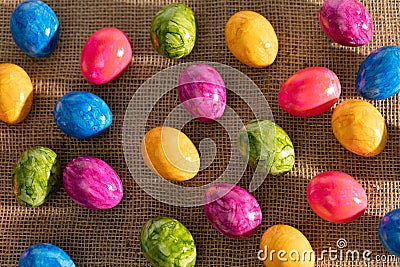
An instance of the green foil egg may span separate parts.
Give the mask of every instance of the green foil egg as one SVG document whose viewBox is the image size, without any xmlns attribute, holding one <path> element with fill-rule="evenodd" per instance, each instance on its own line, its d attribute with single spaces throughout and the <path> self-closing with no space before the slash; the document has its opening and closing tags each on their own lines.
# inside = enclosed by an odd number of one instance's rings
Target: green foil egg
<svg viewBox="0 0 400 267">
<path fill-rule="evenodd" d="M 276 175 L 282 175 L 290 171 L 294 167 L 295 158 L 294 147 L 288 135 L 280 126 L 269 120 L 253 120 L 248 122 L 245 126 L 239 133 L 238 140 L 239 152 L 252 168 L 256 169 L 261 172 Z"/>
<path fill-rule="evenodd" d="M 196 256 L 196 248 L 193 237 L 187 228 L 177 220 L 167 217 L 158 217 L 150 220 L 142 227 L 140 239 L 142 251 L 148 261 L 155 267 L 188 267 L 195 266 Z"/>
<path fill-rule="evenodd" d="M 192 50 L 195 44 L 196 38 L 196 20 L 193 11 L 188 6 L 178 3 L 174 3 L 164 7 L 157 13 L 152 22 L 150 33 L 153 47 L 162 55 L 168 58 L 177 59 L 187 56 Z"/>
<path fill-rule="evenodd" d="M 59 158 L 54 151 L 46 147 L 34 147 L 23 152 L 14 166 L 12 172 L 12 181 L 14 193 L 18 202 L 24 206 L 29 207 L 36 207 L 42 204 L 53 194 L 60 188 L 61 180 L 60 176 L 61 170 Z"/>
</svg>

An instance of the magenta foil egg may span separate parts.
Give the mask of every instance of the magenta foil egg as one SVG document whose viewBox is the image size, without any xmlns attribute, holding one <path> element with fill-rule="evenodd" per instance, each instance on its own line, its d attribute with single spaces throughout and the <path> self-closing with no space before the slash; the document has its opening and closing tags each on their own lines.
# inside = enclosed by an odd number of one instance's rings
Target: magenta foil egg
<svg viewBox="0 0 400 267">
<path fill-rule="evenodd" d="M 123 185 L 117 173 L 105 162 L 95 157 L 81 156 L 70 161 L 65 168 L 63 172 L 63 181 L 64 189 L 74 202 L 83 207 L 90 209 L 99 210 L 110 209 L 117 205 L 121 200 L 123 196 Z"/>
<path fill-rule="evenodd" d="M 373 20 L 370 14 L 363 4 L 357 0 L 326 0 L 321 7 L 319 15 L 319 19 L 321 27 L 325 33 L 330 39 L 339 44 L 352 47 L 365 45 L 372 39 L 374 28 Z"/>
<path fill-rule="evenodd" d="M 206 215 L 213 227 L 223 234 L 231 238 L 245 238 L 254 234 L 262 221 L 262 215 L 260 206 L 256 199 L 246 190 L 238 186 L 231 184 L 218 184 L 210 187 L 206 190 L 204 197 L 204 210 Z"/>
<path fill-rule="evenodd" d="M 204 64 L 195 64 L 186 68 L 179 77 L 178 86 L 178 95 L 185 109 L 196 118 L 203 122 L 213 122 L 223 115 L 226 103 L 226 90 L 224 82 L 220 74 L 211 66 Z"/>
</svg>

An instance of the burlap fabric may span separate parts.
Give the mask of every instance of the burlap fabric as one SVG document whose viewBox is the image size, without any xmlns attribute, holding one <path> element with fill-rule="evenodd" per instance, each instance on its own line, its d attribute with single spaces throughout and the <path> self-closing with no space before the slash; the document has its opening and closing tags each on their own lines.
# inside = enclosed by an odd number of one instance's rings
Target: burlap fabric
<svg viewBox="0 0 400 267">
<path fill-rule="evenodd" d="M 34 104 L 30 114 L 23 123 L 13 126 L 0 123 L 0 266 L 16 266 L 21 253 L 32 244 L 46 242 L 60 246 L 70 255 L 78 266 L 150 266 L 141 252 L 139 238 L 141 226 L 150 218 L 161 215 L 173 217 L 181 221 L 192 233 L 196 242 L 198 254 L 197 266 L 262 266 L 256 255 L 261 235 L 269 226 L 280 223 L 292 225 L 304 233 L 317 253 L 330 247 L 335 248 L 338 238 L 346 239 L 350 250 L 371 250 L 374 255 L 388 255 L 378 240 L 377 230 L 380 219 L 386 212 L 399 207 L 399 115 L 398 95 L 383 101 L 372 102 L 382 113 L 388 125 L 389 141 L 383 153 L 373 158 L 363 158 L 346 151 L 334 138 L 330 125 L 331 111 L 313 118 L 297 118 L 286 113 L 278 106 L 277 95 L 281 85 L 287 77 L 299 69 L 309 66 L 325 66 L 336 72 L 342 83 L 342 99 L 359 97 L 355 89 L 355 77 L 360 63 L 372 50 L 385 45 L 398 45 L 400 41 L 399 15 L 400 5 L 397 0 L 362 1 L 371 13 L 375 23 L 375 32 L 372 42 L 361 48 L 347 48 L 331 43 L 319 27 L 318 16 L 321 0 L 188 1 L 182 1 L 193 9 L 197 17 L 199 34 L 196 46 L 189 56 L 179 61 L 169 60 L 157 54 L 150 45 L 149 30 L 152 18 L 159 9 L 172 1 L 126 0 L 46 1 L 57 14 L 62 27 L 58 47 L 50 57 L 43 59 L 33 59 L 22 53 L 12 40 L 9 28 L 9 17 L 19 1 L 1 0 L 0 5 L 0 62 L 12 62 L 24 68 L 32 79 L 35 90 Z M 163 204 L 145 193 L 134 181 L 125 163 L 122 144 L 122 128 L 125 110 L 136 89 L 153 75 L 165 68 L 182 62 L 211 61 L 229 65 L 248 75 L 262 91 L 271 106 L 275 121 L 283 127 L 291 137 L 296 150 L 296 163 L 292 172 L 280 177 L 270 176 L 254 194 L 262 208 L 264 219 L 261 227 L 253 237 L 242 240 L 228 239 L 214 230 L 205 217 L 202 207 L 184 208 Z M 119 173 L 124 185 L 124 198 L 117 207 L 106 211 L 92 211 L 74 204 L 63 189 L 42 206 L 30 210 L 18 204 L 11 189 L 11 169 L 21 152 L 36 145 L 49 146 L 61 156 L 62 166 L 77 156 L 89 155 L 104 159 Z M 308 181 L 320 171 L 339 170 L 348 173 L 362 183 L 369 197 L 369 205 L 364 215 L 353 223 L 337 225 L 324 221 L 315 215 L 308 206 L 305 193 Z M 274 26 L 280 43 L 278 57 L 273 65 L 263 69 L 252 69 L 238 62 L 228 50 L 224 38 L 224 26 L 229 17 L 237 11 L 246 9 L 254 10 L 265 16 Z M 132 41 L 134 57 L 130 66 L 117 80 L 102 86 L 89 85 L 81 74 L 79 64 L 80 52 L 87 38 L 97 29 L 111 26 L 124 30 Z M 64 94 L 76 90 L 85 90 L 97 94 L 108 103 L 113 113 L 114 121 L 110 129 L 99 138 L 87 140 L 70 139 L 56 127 L 52 115 L 54 103 Z M 224 144 L 228 141 L 221 127 L 192 122 L 183 129 L 197 145 L 205 137 L 214 138 L 218 151 L 216 161 L 207 169 L 201 172 L 192 185 L 207 183 L 223 171 L 229 159 L 229 152 Z M 147 127 L 162 123 L 163 119 L 178 102 L 177 96 L 171 93 L 158 101 Z M 394 260 L 384 263 L 325 259 L 317 262 L 317 266 L 398 266 Z M 245 121 L 251 118 L 246 107 L 238 97 L 229 94 L 228 104 L 240 113 Z M 239 184 L 248 187 L 252 173 L 248 169 Z"/>
</svg>

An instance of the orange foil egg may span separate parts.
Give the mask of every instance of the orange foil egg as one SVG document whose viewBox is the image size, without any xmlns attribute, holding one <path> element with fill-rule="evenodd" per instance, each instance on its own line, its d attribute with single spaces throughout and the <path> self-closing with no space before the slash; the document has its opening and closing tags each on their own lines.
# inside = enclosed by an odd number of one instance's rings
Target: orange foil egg
<svg viewBox="0 0 400 267">
<path fill-rule="evenodd" d="M 379 111 L 371 104 L 363 100 L 357 99 L 351 99 L 341 102 L 335 109 L 332 115 L 332 124 L 333 132 L 338 141 L 348 150 L 358 155 L 367 157 L 376 155 L 382 152 L 386 145 L 387 139 L 387 128 L 384 119 Z"/>
<path fill-rule="evenodd" d="M 200 166 L 200 159 L 199 154 L 195 146 L 189 138 L 182 132 L 174 128 L 161 126 L 152 129 L 145 134 L 142 143 L 142 156 L 147 166 L 156 174 L 166 179 L 174 181 L 183 181 L 191 179 L 198 173 Z"/>
<path fill-rule="evenodd" d="M 33 101 L 33 87 L 30 78 L 24 69 L 14 64 L 8 63 L 0 64 L 0 120 L 1 120 L 9 124 L 15 124 L 24 120 L 29 113 L 31 109 Z"/>
<path fill-rule="evenodd" d="M 260 242 L 260 250 L 258 255 L 259 259 L 264 261 L 264 265 L 268 267 L 313 267 L 315 262 L 315 255 L 309 242 L 305 236 L 300 231 L 293 227 L 286 225 L 274 225 L 266 230 L 263 235 Z"/>
<path fill-rule="evenodd" d="M 278 52 L 278 40 L 274 29 L 268 20 L 258 13 L 251 11 L 239 11 L 228 20 L 225 30 L 225 37 L 229 49 L 236 58 L 243 63 L 251 67 L 260 68 L 271 65 L 274 61 Z"/>
</svg>

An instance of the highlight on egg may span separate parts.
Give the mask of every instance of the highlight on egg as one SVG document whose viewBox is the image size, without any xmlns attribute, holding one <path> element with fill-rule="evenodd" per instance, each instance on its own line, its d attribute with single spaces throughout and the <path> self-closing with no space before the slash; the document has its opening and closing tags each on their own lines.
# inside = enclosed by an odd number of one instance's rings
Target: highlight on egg
<svg viewBox="0 0 400 267">
<path fill-rule="evenodd" d="M 0 66 L 0 120 L 9 124 L 17 124 L 24 120 L 30 112 L 33 102 L 33 86 L 30 78 L 23 68 L 17 65 L 10 63 L 2 63 Z"/>
<path fill-rule="evenodd" d="M 211 186 L 205 191 L 204 198 L 204 211 L 212 226 L 221 233 L 231 238 L 246 238 L 252 236 L 257 230 L 262 221 L 262 214 L 260 206 L 256 199 L 246 190 L 241 187 L 231 184 L 217 184 Z"/>
<path fill-rule="evenodd" d="M 181 74 L 178 81 L 178 86 L 177 90 L 179 98 L 186 110 L 196 118 L 203 122 L 212 122 L 218 119 L 223 115 L 226 103 L 226 91 L 225 84 L 220 74 L 211 66 L 204 64 L 193 64 L 185 69 Z"/>
<path fill-rule="evenodd" d="M 368 203 L 366 192 L 361 185 L 351 176 L 345 173 L 337 171 L 326 171 L 319 174 L 312 178 L 307 187 L 307 200 L 312 210 L 323 219 L 335 223 L 348 223 L 356 220 L 363 215 L 367 207 Z"/>
<path fill-rule="evenodd" d="M 168 180 L 175 181 L 185 181 L 191 179 L 196 176 L 200 168 L 200 157 L 197 149 L 191 140 L 182 132 L 172 127 L 160 126 L 148 131 L 143 138 L 141 148 L 142 156 L 145 163 L 152 172 Z"/>
<path fill-rule="evenodd" d="M 244 10 L 236 13 L 230 17 L 225 27 L 225 37 L 227 45 L 232 54 L 242 63 L 255 68 L 262 68 L 271 65 L 276 59 L 278 51 L 278 39 L 274 29 L 270 22 L 262 15 L 254 11 Z"/>
</svg>

